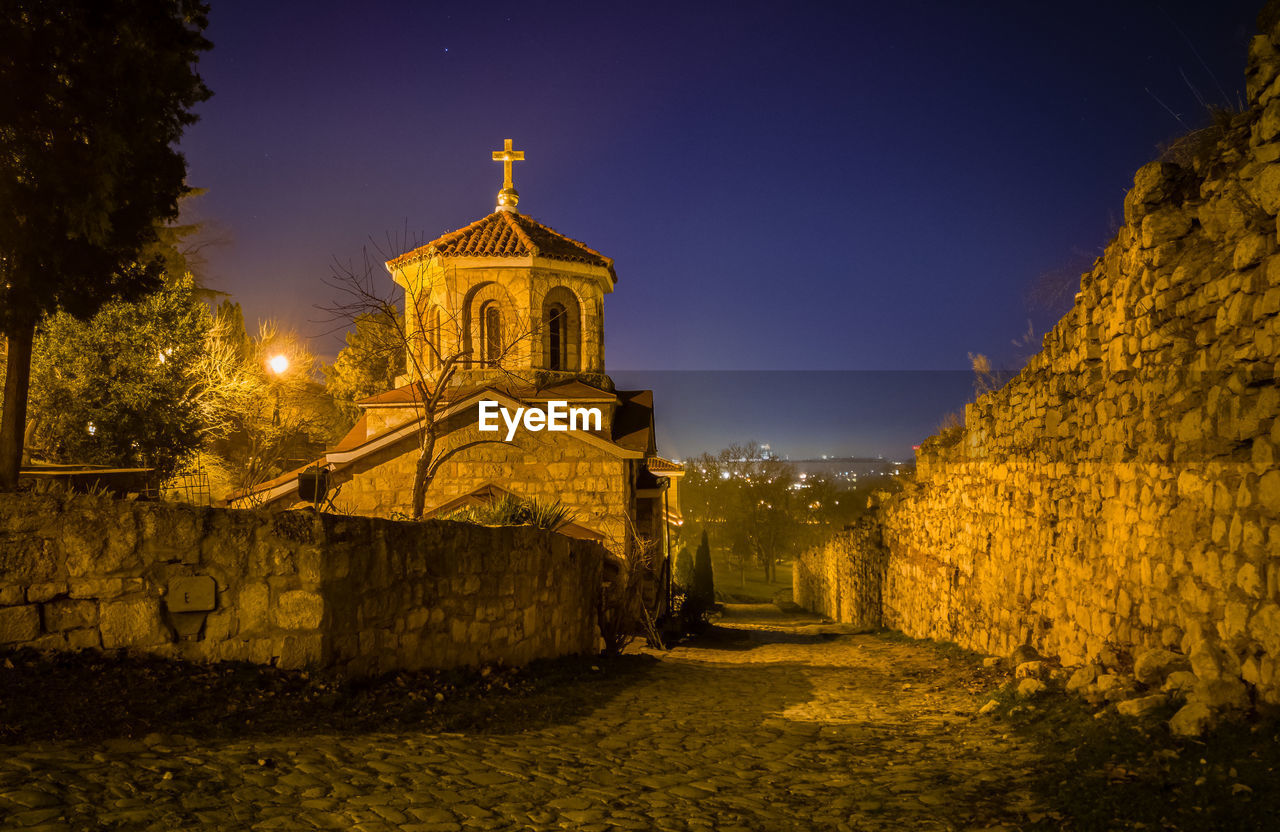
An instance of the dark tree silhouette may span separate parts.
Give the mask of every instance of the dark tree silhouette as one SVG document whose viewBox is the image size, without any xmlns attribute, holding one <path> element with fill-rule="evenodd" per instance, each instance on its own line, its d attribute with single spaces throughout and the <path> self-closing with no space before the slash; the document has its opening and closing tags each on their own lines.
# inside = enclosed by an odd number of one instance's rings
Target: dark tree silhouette
<svg viewBox="0 0 1280 832">
<path fill-rule="evenodd" d="M 13 0 L 0 5 L 0 178 L 0 327 L 8 342 L 3 417 L 0 421 L 0 490 L 15 490 L 22 457 L 33 335 L 41 316 L 56 309 L 86 320 L 111 299 L 134 299 L 159 286 L 162 261 L 139 254 L 157 238 L 156 223 L 178 217 L 178 198 L 185 193 L 186 160 L 172 147 L 196 117 L 189 109 L 211 95 L 194 68 L 200 52 L 212 46 L 203 36 L 208 7 L 192 0 L 68 0 L 59 3 Z"/>
<path fill-rule="evenodd" d="M 709 543 L 707 532 L 704 530 L 695 556 L 693 582 L 693 590 L 691 594 L 691 598 L 699 612 L 704 612 L 714 606 L 715 602 L 714 576 Z"/>
</svg>

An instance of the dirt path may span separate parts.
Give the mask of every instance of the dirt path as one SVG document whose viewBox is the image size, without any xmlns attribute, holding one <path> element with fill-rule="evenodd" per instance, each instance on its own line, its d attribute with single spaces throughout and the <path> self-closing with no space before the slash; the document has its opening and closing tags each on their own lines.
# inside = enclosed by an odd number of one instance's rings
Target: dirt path
<svg viewBox="0 0 1280 832">
<path fill-rule="evenodd" d="M 948 659 L 932 647 L 849 632 L 807 617 L 782 615 L 772 606 L 732 606 L 711 636 L 659 656 L 652 672 L 574 722 L 511 734 L 425 734 L 306 735 L 198 742 L 179 738 L 112 740 L 91 747 L 54 743 L 0 749 L 0 827 L 45 830 L 114 829 L 345 829 L 414 832 L 473 829 L 689 830 L 1017 829 L 1035 808 L 1024 784 L 1036 761 L 1033 753 L 989 720 L 974 719 L 981 685 L 970 665 Z"/>
</svg>

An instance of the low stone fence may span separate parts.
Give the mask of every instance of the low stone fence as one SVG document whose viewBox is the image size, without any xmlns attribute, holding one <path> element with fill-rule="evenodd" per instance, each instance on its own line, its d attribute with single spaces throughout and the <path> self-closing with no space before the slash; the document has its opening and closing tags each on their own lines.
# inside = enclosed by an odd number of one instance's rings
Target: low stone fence
<svg viewBox="0 0 1280 832">
<path fill-rule="evenodd" d="M 0 646 L 44 649 L 121 648 L 198 660 L 243 660 L 289 668 L 327 666 L 362 674 L 405 668 L 448 667 L 498 661 L 513 664 L 597 649 L 596 615 L 604 552 L 600 545 L 526 527 L 491 528 L 441 521 L 410 523 L 298 511 L 278 513 L 121 501 L 96 496 L 0 495 Z"/>
</svg>

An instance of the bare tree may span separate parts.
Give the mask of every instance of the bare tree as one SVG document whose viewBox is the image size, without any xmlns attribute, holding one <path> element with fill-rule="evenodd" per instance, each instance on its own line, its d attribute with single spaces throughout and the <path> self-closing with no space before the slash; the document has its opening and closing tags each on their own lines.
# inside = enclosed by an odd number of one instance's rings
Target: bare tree
<svg viewBox="0 0 1280 832">
<path fill-rule="evenodd" d="M 474 440 L 450 447 L 441 446 L 441 415 L 452 402 L 449 393 L 461 371 L 481 370 L 500 380 L 527 380 L 512 371 L 512 364 L 522 357 L 535 332 L 530 316 L 521 316 L 513 306 L 501 309 L 501 326 L 486 329 L 479 338 L 474 338 L 465 300 L 449 278 L 446 266 L 428 259 L 417 260 L 415 272 L 398 287 L 386 275 L 387 250 L 409 250 L 418 246 L 398 245 L 389 237 L 385 249 L 372 242 L 362 250 L 362 262 L 358 268 L 335 260 L 327 284 L 338 293 L 336 302 L 317 307 L 328 315 L 327 320 L 349 326 L 360 320 L 381 327 L 390 344 L 402 348 L 405 358 L 407 403 L 418 421 L 418 457 L 415 465 L 410 516 L 419 520 L 424 512 L 427 492 L 442 465 L 458 454 L 483 444 L 503 444 L 497 440 Z"/>
</svg>

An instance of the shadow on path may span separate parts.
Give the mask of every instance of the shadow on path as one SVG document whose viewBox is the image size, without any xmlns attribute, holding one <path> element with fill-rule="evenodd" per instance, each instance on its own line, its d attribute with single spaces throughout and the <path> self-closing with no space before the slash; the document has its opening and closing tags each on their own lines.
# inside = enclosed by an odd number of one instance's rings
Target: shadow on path
<svg viewBox="0 0 1280 832">
<path fill-rule="evenodd" d="M 410 730 L 433 732 L 508 733 L 573 722 L 651 676 L 658 662 L 650 656 L 630 655 L 609 660 L 578 658 L 536 662 L 524 668 L 392 673 L 368 679 L 348 679 L 332 673 L 287 671 L 245 663 L 199 664 L 175 660 L 91 652 L 42 654 L 26 650 L 0 654 L 0 744 L 21 744 L 42 740 L 91 742 L 161 733 L 205 739 Z"/>
</svg>

